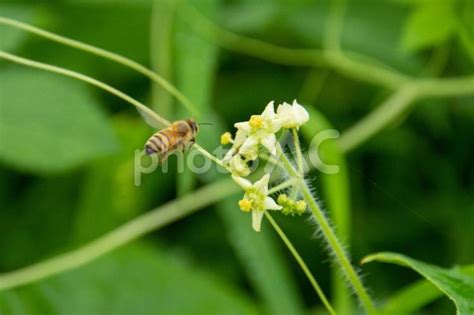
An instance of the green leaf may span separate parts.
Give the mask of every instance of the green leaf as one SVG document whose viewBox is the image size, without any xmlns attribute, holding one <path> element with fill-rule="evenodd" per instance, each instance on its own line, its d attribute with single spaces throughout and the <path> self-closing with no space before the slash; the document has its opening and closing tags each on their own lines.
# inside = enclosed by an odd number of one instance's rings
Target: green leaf
<svg viewBox="0 0 474 315">
<path fill-rule="evenodd" d="M 383 252 L 367 256 L 362 261 L 363 264 L 368 262 L 377 261 L 396 264 L 413 269 L 428 280 L 453 301 L 457 309 L 457 315 L 468 315 L 474 313 L 474 278 L 462 273 L 459 268 L 447 269 L 441 268 L 427 263 L 421 262 L 400 254 L 387 252 Z"/>
<path fill-rule="evenodd" d="M 119 315 L 142 314 L 153 314 L 181 315 L 185 314 L 222 315 L 256 314 L 255 306 L 230 285 L 216 279 L 210 273 L 199 270 L 194 266 L 183 263 L 182 259 L 144 245 L 135 245 L 125 247 L 86 266 L 36 284 L 0 293 L 0 314 L 5 315 L 47 315 L 97 315 L 110 314 Z"/>
<path fill-rule="evenodd" d="M 410 314 L 424 306 L 432 302 L 436 299 L 442 296 L 443 293 L 433 284 L 427 280 L 421 280 L 403 289 L 391 296 L 387 302 L 384 305 L 382 309 L 382 314 L 387 315 L 399 315 Z M 474 265 L 465 266 L 459 267 L 459 269 L 462 273 L 470 276 L 474 276 Z"/>
<path fill-rule="evenodd" d="M 402 47 L 407 51 L 413 52 L 425 48 L 438 45 L 444 42 L 451 36 L 456 29 L 456 18 L 451 0 L 447 1 L 431 1 L 423 2 L 417 6 L 407 20 L 402 40 Z"/>
<path fill-rule="evenodd" d="M 0 160 L 16 168 L 33 173 L 54 173 L 61 172 L 85 163 L 95 158 L 109 154 L 115 151 L 117 146 L 116 140 L 104 114 L 100 111 L 98 102 L 91 96 L 84 85 L 58 76 L 24 68 L 9 67 L 1 69 L 0 76 L 1 97 L 0 133 L 1 137 L 0 148 Z"/>
</svg>

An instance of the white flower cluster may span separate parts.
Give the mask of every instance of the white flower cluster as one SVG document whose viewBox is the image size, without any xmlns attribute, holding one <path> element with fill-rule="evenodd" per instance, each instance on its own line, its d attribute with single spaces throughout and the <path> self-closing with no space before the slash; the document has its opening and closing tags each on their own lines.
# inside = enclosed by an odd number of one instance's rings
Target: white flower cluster
<svg viewBox="0 0 474 315">
<path fill-rule="evenodd" d="M 236 123 L 234 126 L 238 129 L 233 140 L 231 134 L 227 132 L 221 136 L 221 143 L 224 144 L 232 143 L 233 145 L 226 154 L 223 161 L 229 168 L 232 172 L 232 176 L 235 182 L 243 188 L 245 192 L 244 197 L 239 203 L 241 210 L 247 212 L 252 211 L 252 226 L 256 231 L 260 231 L 261 222 L 263 215 L 266 210 L 281 210 L 282 206 L 278 205 L 271 197 L 268 197 L 268 183 L 270 178 L 270 174 L 265 174 L 262 178 L 253 184 L 244 178 L 250 174 L 251 170 L 248 163 L 257 159 L 261 145 L 271 154 L 275 156 L 277 142 L 276 133 L 282 129 L 298 128 L 309 120 L 309 115 L 305 108 L 299 104 L 294 100 L 292 104 L 284 103 L 279 105 L 275 113 L 274 102 L 268 103 L 261 115 L 252 115 L 248 121 Z"/>
</svg>

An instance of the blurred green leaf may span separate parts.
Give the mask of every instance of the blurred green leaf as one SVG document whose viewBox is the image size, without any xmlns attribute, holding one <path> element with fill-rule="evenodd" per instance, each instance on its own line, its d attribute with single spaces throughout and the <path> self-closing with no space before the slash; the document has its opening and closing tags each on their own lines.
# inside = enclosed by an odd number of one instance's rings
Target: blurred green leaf
<svg viewBox="0 0 474 315">
<path fill-rule="evenodd" d="M 102 315 L 106 314 L 123 315 L 137 314 L 198 315 L 226 315 L 257 314 L 255 307 L 249 300 L 237 292 L 232 286 L 216 279 L 209 273 L 201 271 L 194 266 L 185 264 L 182 259 L 144 245 L 132 245 L 122 249 L 81 268 L 36 284 L 0 293 L 0 314 L 5 315 L 46 315 L 85 315 Z"/>
<path fill-rule="evenodd" d="M 422 2 L 414 8 L 406 23 L 402 41 L 403 48 L 407 51 L 414 51 L 425 48 L 438 45 L 444 42 L 451 36 L 456 29 L 456 17 L 453 6 L 453 0 L 445 0 L 443 1 L 428 1 Z"/>
<path fill-rule="evenodd" d="M 196 118 L 199 122 L 210 122 L 211 114 L 211 94 L 214 83 L 215 75 L 217 64 L 217 47 L 208 42 L 194 32 L 191 25 L 182 19 L 177 18 L 175 26 L 174 41 L 176 81 L 177 86 L 197 107 L 199 114 Z M 199 130 L 199 143 L 205 148 L 213 148 L 217 145 L 215 133 L 215 128 L 205 126 Z M 178 177 L 178 194 L 181 195 L 191 190 L 195 181 L 194 175 L 187 169 Z M 190 1 L 190 3 L 206 15 L 214 16 L 217 11 L 219 0 Z M 181 106 L 177 112 L 177 117 L 189 117 L 190 113 Z"/>
<path fill-rule="evenodd" d="M 467 53 L 471 60 L 471 62 L 474 61 L 474 2 L 470 0 L 465 0 L 461 2 L 462 7 L 461 11 L 461 17 L 458 22 L 458 33 L 460 42 L 462 46 Z"/>
<path fill-rule="evenodd" d="M 462 315 L 474 314 L 474 278 L 460 272 L 459 268 L 451 269 L 445 269 L 413 259 L 403 255 L 389 252 L 383 252 L 366 256 L 362 261 L 362 263 L 377 261 L 395 264 L 410 268 L 417 272 L 428 280 L 452 300 L 456 306 L 457 310 L 457 314 Z"/>
<path fill-rule="evenodd" d="M 16 168 L 33 173 L 54 173 L 61 172 L 85 163 L 95 158 L 109 154 L 115 151 L 117 147 L 116 140 L 107 120 L 99 108 L 99 104 L 89 93 L 85 86 L 71 80 L 50 74 L 46 74 L 35 70 L 14 67 L 1 69 L 0 76 L 1 101 L 0 130 L 1 139 L 0 148 L 0 159 L 6 163 Z"/>
<path fill-rule="evenodd" d="M 173 82 L 173 49 L 174 25 L 176 14 L 176 1 L 172 0 L 153 0 L 150 23 L 150 53 L 151 69 L 170 82 Z M 172 119 L 174 115 L 173 96 L 167 91 L 155 83 L 152 83 L 152 108 L 157 112 L 168 119 Z"/>
<path fill-rule="evenodd" d="M 65 248 L 69 242 L 75 207 L 74 202 L 77 194 L 78 184 L 73 175 L 69 174 L 61 177 L 35 179 L 32 183 L 20 182 L 22 187 L 18 186 L 18 180 L 10 176 L 6 177 L 9 182 L 9 186 L 6 190 L 10 199 L 7 204 L 0 204 L 0 270 L 4 271 L 27 265 L 51 255 Z"/>
<path fill-rule="evenodd" d="M 14 4 L 16 3 L 0 3 L 0 16 L 22 21 L 26 23 L 31 22 L 33 15 L 34 11 L 32 7 L 24 4 Z M 11 51 L 18 47 L 28 35 L 25 32 L 5 25 L 0 25 L 0 50 Z"/>
<path fill-rule="evenodd" d="M 218 203 L 218 212 L 222 218 L 225 224 L 228 236 L 232 246 L 236 249 L 236 253 L 239 257 L 253 286 L 257 292 L 262 298 L 268 313 L 274 315 L 299 314 L 303 314 L 302 304 L 295 284 L 289 272 L 289 268 L 276 244 L 276 240 L 269 234 L 271 226 L 265 222 L 261 232 L 257 234 L 251 227 L 251 216 L 241 211 L 238 207 L 238 203 L 239 197 L 237 196 Z"/>
<path fill-rule="evenodd" d="M 75 241 L 79 243 L 94 239 L 132 218 L 140 213 L 153 207 L 152 202 L 163 202 L 170 187 L 165 184 L 173 174 L 164 174 L 158 171 L 151 174 L 141 174 L 141 186 L 135 186 L 134 178 L 135 156 L 135 150 L 140 150 L 150 135 L 150 131 L 146 124 L 139 118 L 131 118 L 124 115 L 114 117 L 113 124 L 121 144 L 120 151 L 115 155 L 103 158 L 91 164 L 85 172 L 82 190 L 80 192 L 80 197 L 75 224 Z M 161 192 L 157 197 L 156 191 Z"/>
<path fill-rule="evenodd" d="M 389 299 L 384 305 L 381 312 L 385 315 L 400 315 L 411 314 L 426 305 L 432 302 L 444 294 L 433 284 L 427 280 L 421 280 L 401 290 L 389 298 Z M 459 267 L 460 272 L 470 276 L 474 276 L 474 264 L 469 266 L 465 266 Z"/>
</svg>

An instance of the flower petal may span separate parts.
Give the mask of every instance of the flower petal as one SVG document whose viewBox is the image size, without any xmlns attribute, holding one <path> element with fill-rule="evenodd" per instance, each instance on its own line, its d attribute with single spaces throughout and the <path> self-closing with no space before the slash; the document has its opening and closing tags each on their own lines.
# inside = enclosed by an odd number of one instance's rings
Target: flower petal
<svg viewBox="0 0 474 315">
<path fill-rule="evenodd" d="M 261 223 L 264 213 L 264 211 L 258 211 L 254 210 L 253 212 L 252 210 L 252 225 L 253 229 L 257 232 L 260 232 L 261 227 Z"/>
<path fill-rule="evenodd" d="M 264 118 L 269 119 L 273 119 L 275 115 L 274 106 L 274 101 L 272 101 L 268 103 L 261 115 Z"/>
<path fill-rule="evenodd" d="M 239 155 L 235 155 L 229 162 L 229 166 L 232 171 L 232 173 L 236 175 L 241 177 L 245 177 L 249 175 L 251 171 L 249 167 L 245 161 L 243 161 L 241 156 Z"/>
<path fill-rule="evenodd" d="M 301 105 L 296 102 L 296 100 L 294 100 L 292 105 L 295 118 L 296 121 L 299 126 L 303 125 L 305 123 L 309 120 L 309 114 L 305 108 Z"/>
<path fill-rule="evenodd" d="M 258 144 L 258 140 L 257 138 L 253 136 L 249 136 L 244 142 L 241 147 L 239 151 L 245 154 L 252 151 L 256 151 L 256 150 L 255 146 Z"/>
<path fill-rule="evenodd" d="M 252 183 L 244 178 L 233 175 L 232 174 L 232 179 L 241 187 L 246 191 L 251 188 L 253 187 Z"/>
<path fill-rule="evenodd" d="M 237 130 L 236 135 L 235 133 L 234 146 L 236 146 L 237 147 L 242 145 L 245 141 L 247 137 L 244 131 L 240 130 Z"/>
<path fill-rule="evenodd" d="M 271 154 L 275 155 L 276 153 L 276 137 L 274 134 L 270 134 L 261 139 L 261 141 L 262 145 L 266 147 Z"/>
<path fill-rule="evenodd" d="M 268 185 L 270 177 L 270 174 L 265 174 L 262 178 L 254 183 L 253 186 L 261 192 L 266 195 L 266 194 L 268 190 Z"/>
<path fill-rule="evenodd" d="M 250 133 L 251 129 L 250 125 L 248 121 L 244 122 L 235 123 L 234 126 L 234 127 L 242 131 L 246 134 Z"/>
<path fill-rule="evenodd" d="M 271 197 L 266 197 L 265 202 L 264 200 L 265 209 L 270 210 L 278 210 L 282 209 L 282 206 L 278 205 Z"/>
</svg>

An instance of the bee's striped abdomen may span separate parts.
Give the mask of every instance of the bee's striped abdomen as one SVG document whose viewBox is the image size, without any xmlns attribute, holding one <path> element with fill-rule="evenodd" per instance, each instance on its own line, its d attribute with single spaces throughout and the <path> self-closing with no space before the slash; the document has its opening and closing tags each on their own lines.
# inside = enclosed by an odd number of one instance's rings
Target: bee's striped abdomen
<svg viewBox="0 0 474 315">
<path fill-rule="evenodd" d="M 168 147 L 168 142 L 164 143 L 162 139 L 161 132 L 156 132 L 153 136 L 149 138 L 145 146 L 145 151 L 147 155 L 155 154 L 157 153 L 166 152 Z"/>
</svg>

